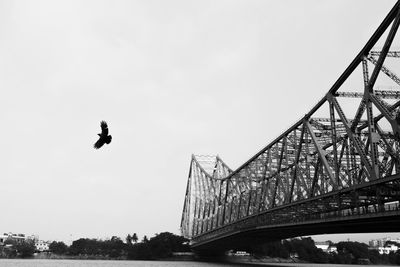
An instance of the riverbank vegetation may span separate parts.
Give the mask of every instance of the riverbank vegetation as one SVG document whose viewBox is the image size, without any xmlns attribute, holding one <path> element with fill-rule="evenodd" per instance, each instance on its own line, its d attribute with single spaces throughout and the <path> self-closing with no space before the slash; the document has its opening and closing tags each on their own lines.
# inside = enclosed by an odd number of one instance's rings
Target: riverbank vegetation
<svg viewBox="0 0 400 267">
<path fill-rule="evenodd" d="M 363 243 L 349 241 L 336 243 L 330 242 L 330 246 L 335 247 L 337 250 L 328 253 L 316 247 L 314 241 L 309 237 L 307 238 L 298 238 L 268 243 L 254 247 L 253 250 L 254 256 L 259 257 L 268 256 L 268 257 L 285 259 L 294 258 L 304 262 L 319 263 L 342 264 L 391 264 L 400 265 L 400 251 L 394 252 L 387 254 L 379 254 L 378 250 L 369 248 L 367 244 Z"/>
<path fill-rule="evenodd" d="M 40 254 L 40 258 L 91 259 L 103 259 L 154 260 L 172 257 L 174 252 L 186 252 L 190 251 L 187 239 L 168 232 L 163 232 L 148 239 L 145 235 L 142 241 L 138 242 L 137 234 L 129 235 L 123 241 L 121 238 L 114 236 L 110 239 L 105 240 L 85 238 L 81 238 L 72 242 L 71 246 L 67 246 L 64 242 L 52 242 L 49 246 L 49 251 Z M 5 258 L 26 258 L 33 257 L 35 252 L 35 244 L 30 240 L 20 242 L 8 242 L 1 248 L 0 257 Z"/>
</svg>

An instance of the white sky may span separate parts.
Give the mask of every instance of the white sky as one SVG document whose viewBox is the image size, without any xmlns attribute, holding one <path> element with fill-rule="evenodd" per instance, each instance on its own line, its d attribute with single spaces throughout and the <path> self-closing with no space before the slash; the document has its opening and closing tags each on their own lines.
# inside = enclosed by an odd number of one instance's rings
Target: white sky
<svg viewBox="0 0 400 267">
<path fill-rule="evenodd" d="M 364 45 L 394 4 L 394 0 L 375 1 L 369 0 L 247 1 L 106 1 L 50 0 L 38 1 L 0 0 L 0 117 L 1 121 L 0 156 L 0 194 L 2 202 L 0 214 L 0 231 L 39 235 L 43 239 L 71 240 L 82 237 L 105 238 L 114 235 L 122 237 L 137 232 L 140 238 L 164 231 L 178 233 L 191 154 L 218 154 L 234 170 L 309 111 L 324 95 Z M 108 122 L 113 141 L 99 150 L 93 150 L 102 119 Z"/>
</svg>

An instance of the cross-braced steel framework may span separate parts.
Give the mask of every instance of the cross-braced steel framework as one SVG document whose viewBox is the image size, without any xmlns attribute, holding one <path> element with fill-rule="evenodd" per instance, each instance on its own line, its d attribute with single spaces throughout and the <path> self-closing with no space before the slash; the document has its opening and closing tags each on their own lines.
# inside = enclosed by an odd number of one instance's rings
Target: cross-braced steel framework
<svg viewBox="0 0 400 267">
<path fill-rule="evenodd" d="M 399 67 L 400 52 L 390 49 L 393 42 L 400 23 L 400 2 L 397 2 L 368 42 L 326 94 L 305 116 L 240 167 L 233 172 L 218 156 L 192 156 L 181 223 L 181 230 L 184 236 L 192 240 L 192 245 L 200 244 L 214 239 L 257 228 L 309 222 L 320 220 L 334 220 L 346 218 L 357 218 L 392 215 L 399 216 L 398 210 L 400 195 L 400 80 L 394 70 Z M 380 85 L 391 85 L 384 88 Z"/>
</svg>

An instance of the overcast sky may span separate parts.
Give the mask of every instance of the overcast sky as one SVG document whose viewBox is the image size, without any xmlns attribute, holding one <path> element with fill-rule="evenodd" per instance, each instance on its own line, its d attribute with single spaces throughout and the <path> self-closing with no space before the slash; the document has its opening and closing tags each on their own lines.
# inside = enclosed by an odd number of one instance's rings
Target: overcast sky
<svg viewBox="0 0 400 267">
<path fill-rule="evenodd" d="M 394 4 L 394 0 L 375 1 L 369 0 L 247 1 L 99 1 L 58 1 L 0 0 L 0 117 L 1 121 L 0 156 L 0 187 L 1 207 L 0 232 L 38 234 L 41 239 L 66 241 L 82 237 L 105 238 L 115 235 L 122 237 L 136 232 L 140 238 L 164 231 L 178 233 L 191 154 L 218 154 L 234 170 L 309 111 L 325 94 L 366 42 Z M 94 151 L 93 146 L 99 132 L 101 120 L 107 120 L 113 140 L 110 145 Z"/>
</svg>

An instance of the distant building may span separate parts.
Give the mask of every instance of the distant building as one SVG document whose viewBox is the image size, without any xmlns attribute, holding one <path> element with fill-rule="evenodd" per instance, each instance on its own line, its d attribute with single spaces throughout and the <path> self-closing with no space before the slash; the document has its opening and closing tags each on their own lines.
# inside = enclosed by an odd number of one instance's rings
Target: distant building
<svg viewBox="0 0 400 267">
<path fill-rule="evenodd" d="M 391 244 L 392 245 L 382 247 L 378 247 L 379 254 L 389 254 L 391 252 L 395 252 L 399 249 L 398 246 Z"/>
<path fill-rule="evenodd" d="M 8 233 L 0 234 L 0 245 L 4 245 L 4 243 L 8 240 L 12 241 L 13 242 L 19 243 L 23 242 L 27 240 L 33 241 L 36 244 L 39 240 L 39 236 L 37 235 L 33 235 L 27 236 L 24 234 L 15 234 L 11 232 Z"/>
<path fill-rule="evenodd" d="M 331 242 L 326 241 L 324 242 L 315 242 L 315 246 L 323 251 L 327 253 L 337 253 L 337 248 L 336 246 L 332 246 L 331 243 Z"/>
<path fill-rule="evenodd" d="M 400 244 L 400 239 L 392 239 L 388 237 L 384 238 L 374 240 L 370 240 L 369 243 L 369 247 L 377 249 L 379 247 L 385 247 L 387 242 L 391 242 Z"/>
<path fill-rule="evenodd" d="M 49 251 L 49 242 L 46 242 L 42 240 L 37 240 L 39 241 L 35 242 L 35 246 L 37 251 L 42 252 Z"/>
<path fill-rule="evenodd" d="M 39 242 L 39 236 L 37 235 L 31 235 L 26 237 L 27 240 L 31 240 L 36 243 L 38 240 Z"/>
<path fill-rule="evenodd" d="M 325 252 L 327 252 L 330 245 L 330 243 L 328 242 L 315 242 L 315 246 L 320 249 L 321 249 Z"/>
<path fill-rule="evenodd" d="M 379 254 L 389 254 L 389 253 L 398 251 L 400 242 L 400 239 L 393 239 L 386 237 L 387 238 L 383 238 L 369 241 L 369 245 L 370 249 L 373 249 L 378 250 Z"/>
<path fill-rule="evenodd" d="M 386 237 L 388 238 L 383 238 L 378 240 L 378 246 L 380 247 L 384 247 L 387 241 L 390 241 L 390 238 Z"/>
<path fill-rule="evenodd" d="M 24 234 L 14 234 L 10 232 L 9 233 L 5 233 L 2 235 L 0 235 L 0 243 L 5 244 L 3 243 L 7 240 L 10 240 L 19 243 L 23 242 L 26 239 Z"/>
<path fill-rule="evenodd" d="M 378 240 L 370 240 L 369 243 L 369 247 L 376 248 L 374 247 L 379 247 Z"/>
</svg>

